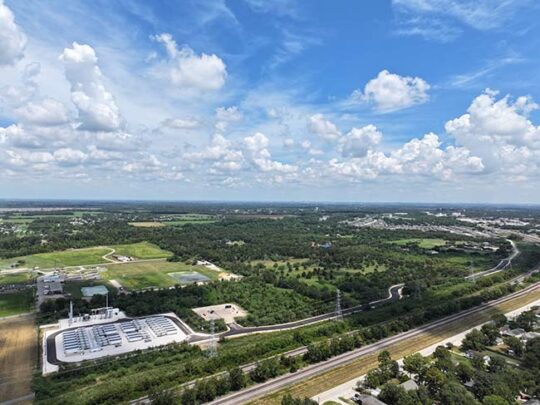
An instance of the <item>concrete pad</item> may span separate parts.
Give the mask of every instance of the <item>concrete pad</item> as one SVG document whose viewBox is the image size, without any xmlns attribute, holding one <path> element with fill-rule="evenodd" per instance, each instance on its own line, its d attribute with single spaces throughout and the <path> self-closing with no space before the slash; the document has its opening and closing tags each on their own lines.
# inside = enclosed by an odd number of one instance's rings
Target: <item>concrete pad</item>
<svg viewBox="0 0 540 405">
<path fill-rule="evenodd" d="M 247 312 L 236 304 L 228 303 L 216 305 L 196 308 L 192 310 L 207 321 L 212 319 L 216 320 L 219 319 L 223 319 L 226 324 L 234 323 L 236 318 L 241 318 L 247 316 Z"/>
</svg>

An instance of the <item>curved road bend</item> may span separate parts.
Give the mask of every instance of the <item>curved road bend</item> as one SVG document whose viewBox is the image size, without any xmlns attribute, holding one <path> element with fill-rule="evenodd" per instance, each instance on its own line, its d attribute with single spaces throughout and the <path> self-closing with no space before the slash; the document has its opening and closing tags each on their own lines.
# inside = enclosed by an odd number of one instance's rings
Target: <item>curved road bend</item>
<svg viewBox="0 0 540 405">
<path fill-rule="evenodd" d="M 484 277 L 501 271 L 507 269 L 511 265 L 512 261 L 516 256 L 520 254 L 520 252 L 516 245 L 514 241 L 507 239 L 507 240 L 512 246 L 513 250 L 509 257 L 503 259 L 494 267 L 490 269 L 475 273 L 464 278 L 467 280 L 473 279 L 474 280 L 480 277 Z"/>
<path fill-rule="evenodd" d="M 271 380 L 231 394 L 213 401 L 209 404 L 216 405 L 239 405 L 276 391 L 294 383 L 304 380 L 348 363 L 363 355 L 371 354 L 379 351 L 387 347 L 392 344 L 408 339 L 445 324 L 454 321 L 483 310 L 491 306 L 525 295 L 540 288 L 540 282 L 537 282 L 525 289 L 482 305 L 442 319 L 412 330 L 387 338 L 375 343 L 332 358 L 324 362 L 308 366 L 294 373 L 284 375 Z"/>
<path fill-rule="evenodd" d="M 300 320 L 282 324 L 261 326 L 257 327 L 244 327 L 235 323 L 231 325 L 231 330 L 224 332 L 219 336 L 229 337 L 260 332 L 270 332 L 293 329 L 332 319 L 336 317 L 337 315 L 335 311 L 332 312 Z M 374 307 L 393 301 L 397 300 L 401 298 L 401 291 L 405 284 L 399 284 L 389 287 L 389 297 L 371 302 L 367 306 Z M 366 306 L 365 304 L 347 308 L 342 310 L 342 315 L 349 315 L 364 310 Z M 201 341 L 203 338 L 199 338 L 192 341 Z M 204 339 L 209 339 L 206 336 Z"/>
<path fill-rule="evenodd" d="M 230 325 L 230 330 L 219 335 L 221 336 L 228 337 L 236 337 L 248 334 L 260 332 L 269 332 L 292 329 L 313 324 L 319 322 L 329 320 L 336 317 L 336 311 L 288 323 L 277 325 L 271 325 L 256 327 L 244 327 L 235 323 Z M 512 240 L 508 240 L 512 246 L 513 250 L 509 257 L 501 260 L 494 268 L 483 271 L 470 276 L 465 277 L 465 279 L 475 279 L 479 277 L 484 277 L 506 269 L 510 265 L 512 261 L 520 252 L 515 244 Z M 371 302 L 366 306 L 372 308 L 401 298 L 401 294 L 404 284 L 398 284 L 389 287 L 389 297 Z M 343 315 L 349 315 L 367 309 L 365 304 L 341 310 Z M 206 337 L 199 337 L 192 340 L 194 342 L 209 339 Z"/>
</svg>

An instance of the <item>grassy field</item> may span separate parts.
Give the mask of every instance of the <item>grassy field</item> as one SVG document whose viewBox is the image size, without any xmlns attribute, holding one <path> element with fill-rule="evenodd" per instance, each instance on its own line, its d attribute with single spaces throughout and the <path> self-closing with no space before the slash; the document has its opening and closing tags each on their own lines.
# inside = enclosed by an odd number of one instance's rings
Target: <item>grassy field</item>
<svg viewBox="0 0 540 405">
<path fill-rule="evenodd" d="M 33 222 L 35 220 L 31 218 L 2 218 L 4 219 L 0 219 L 0 225 L 1 223 L 18 224 L 28 224 Z"/>
<path fill-rule="evenodd" d="M 179 219 L 181 220 L 176 220 L 164 222 L 165 225 L 170 226 L 183 226 L 189 224 L 207 224 L 216 222 L 216 220 L 212 219 Z"/>
<path fill-rule="evenodd" d="M 164 225 L 173 226 L 183 226 L 189 224 L 204 224 L 213 223 L 217 221 L 213 216 L 205 214 L 180 214 L 176 215 L 170 215 L 163 218 Z"/>
<path fill-rule="evenodd" d="M 394 359 L 400 359 L 462 332 L 476 325 L 489 321 L 494 314 L 501 313 L 506 313 L 519 308 L 540 299 L 540 289 L 526 295 L 495 305 L 456 321 L 452 321 L 428 331 L 419 334 L 409 339 L 381 347 L 381 351 L 387 349 Z M 277 405 L 281 403 L 281 398 L 288 393 L 296 397 L 313 397 L 320 393 L 365 374 L 370 370 L 376 367 L 378 362 L 377 357 L 379 352 L 362 356 L 346 365 L 334 369 L 265 397 L 250 402 L 250 404 L 265 405 Z"/>
<path fill-rule="evenodd" d="M 156 245 L 148 242 L 141 242 L 139 243 L 128 244 L 122 245 L 117 245 L 111 246 L 116 252 L 114 254 L 134 257 L 138 259 L 154 259 L 167 258 L 173 255 L 172 253 L 167 251 L 160 248 Z"/>
<path fill-rule="evenodd" d="M 25 273 L 7 274 L 0 275 L 0 285 L 17 284 L 23 284 L 30 283 L 36 277 L 30 272 L 23 272 Z"/>
<path fill-rule="evenodd" d="M 390 242 L 398 245 L 403 246 L 410 244 L 415 244 L 424 249 L 433 249 L 433 248 L 446 245 L 446 240 L 442 239 L 433 239 L 427 238 L 423 239 L 413 238 L 403 239 L 397 240 Z"/>
<path fill-rule="evenodd" d="M 154 287 L 168 287 L 173 286 L 178 283 L 166 273 L 183 272 L 191 272 L 196 271 L 208 277 L 212 280 L 217 280 L 219 273 L 208 269 L 203 266 L 194 266 L 179 262 L 156 261 L 158 262 L 146 262 L 119 264 L 112 264 L 107 266 L 107 271 L 102 273 L 103 277 L 109 280 L 116 280 L 126 288 L 132 290 Z"/>
<path fill-rule="evenodd" d="M 138 259 L 158 259 L 170 257 L 172 253 L 161 249 L 156 245 L 146 242 L 141 242 L 132 244 L 118 245 L 107 247 L 96 247 L 80 249 L 75 249 L 56 252 L 43 253 L 0 260 L 0 269 L 7 269 L 19 261 L 24 262 L 15 267 L 22 268 L 31 268 L 38 267 L 42 269 L 57 267 L 75 266 L 106 263 L 110 262 L 102 258 L 111 252 L 112 247 L 116 250 L 115 254 L 135 257 Z"/>
<path fill-rule="evenodd" d="M 18 318 L 0 321 L 0 358 L 0 401 L 7 401 L 27 395 L 31 394 L 31 379 L 36 365 L 37 355 L 37 331 L 33 317 L 28 316 Z"/>
<path fill-rule="evenodd" d="M 26 290 L 13 293 L 4 294 L 0 294 L 0 317 L 10 316 L 15 315 L 22 313 L 29 312 L 33 309 L 34 304 L 33 289 L 26 289 Z"/>
<path fill-rule="evenodd" d="M 0 260 L 0 269 L 7 268 L 18 261 L 25 261 L 17 267 L 24 268 L 31 268 L 38 267 L 43 269 L 57 267 L 74 266 L 88 264 L 97 264 L 107 262 L 102 257 L 110 252 L 110 249 L 105 247 L 96 247 L 94 248 L 77 249 L 55 252 L 43 253 Z"/>
<path fill-rule="evenodd" d="M 498 258 L 492 255 L 487 254 L 482 256 L 478 255 L 472 256 L 464 256 L 466 255 L 458 256 L 453 255 L 451 256 L 443 256 L 449 265 L 456 267 L 460 267 L 464 269 L 472 270 L 473 272 L 477 272 L 487 270 L 495 266 L 499 262 Z"/>
<path fill-rule="evenodd" d="M 131 222 L 128 224 L 135 227 L 150 228 L 154 228 L 161 227 L 165 226 L 165 224 L 161 222 L 152 221 L 148 221 L 146 222 Z"/>
<path fill-rule="evenodd" d="M 313 285 L 319 284 L 320 285 L 326 284 L 319 281 L 317 277 L 307 278 L 301 276 L 303 272 L 308 272 L 314 270 L 317 266 L 308 264 L 308 259 L 291 258 L 287 260 L 280 260 L 276 261 L 270 260 L 256 260 L 251 262 L 251 265 L 256 266 L 261 264 L 270 269 L 279 269 L 280 266 L 285 266 L 286 274 L 297 277 L 308 284 Z M 368 264 L 364 269 L 347 268 L 343 268 L 336 270 L 336 274 L 353 273 L 359 273 L 366 274 L 375 272 L 376 270 L 380 272 L 387 270 L 386 264 Z M 287 263 L 289 263 L 293 266 L 293 270 L 289 273 L 287 269 Z M 298 269 L 294 268 L 295 263 L 299 265 Z M 275 267 L 276 263 L 278 267 Z"/>
</svg>

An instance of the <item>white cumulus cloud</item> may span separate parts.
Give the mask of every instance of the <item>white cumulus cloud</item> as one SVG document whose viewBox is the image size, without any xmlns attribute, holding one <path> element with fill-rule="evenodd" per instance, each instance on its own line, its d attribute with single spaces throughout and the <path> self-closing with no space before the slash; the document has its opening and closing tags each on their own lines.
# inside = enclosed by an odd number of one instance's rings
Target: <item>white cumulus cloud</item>
<svg viewBox="0 0 540 405">
<path fill-rule="evenodd" d="M 15 113 L 18 118 L 24 122 L 35 125 L 50 126 L 60 125 L 68 122 L 69 118 L 67 109 L 64 104 L 53 98 L 46 98 L 36 102 L 31 101 L 15 110 Z"/>
<path fill-rule="evenodd" d="M 15 22 L 14 16 L 10 9 L 4 4 L 3 0 L 0 0 L 0 65 L 12 65 L 21 59 L 26 45 L 26 36 Z"/>
<path fill-rule="evenodd" d="M 361 128 L 352 128 L 350 132 L 348 132 L 342 140 L 341 149 L 343 156 L 348 157 L 362 157 L 366 155 L 368 151 L 380 143 L 382 139 L 382 134 L 375 126 L 370 124 Z"/>
<path fill-rule="evenodd" d="M 273 160 L 270 151 L 267 149 L 269 145 L 269 140 L 267 136 L 262 133 L 258 132 L 252 136 L 244 138 L 244 144 L 248 152 L 250 158 L 255 167 L 264 172 L 294 173 L 298 170 L 297 166 L 288 164 Z"/>
<path fill-rule="evenodd" d="M 204 53 L 197 55 L 194 50 L 188 46 L 184 46 L 179 49 L 171 34 L 167 33 L 164 33 L 150 37 L 154 40 L 162 44 L 166 49 L 168 58 L 161 67 L 172 84 L 181 88 L 193 89 L 205 91 L 213 91 L 221 89 L 225 83 L 227 75 L 226 65 L 221 58 L 214 54 L 209 55 Z"/>
<path fill-rule="evenodd" d="M 376 110 L 383 112 L 391 112 L 407 108 L 417 104 L 421 104 L 427 101 L 429 97 L 427 93 L 431 86 L 424 80 L 418 77 L 401 76 L 397 74 L 391 73 L 387 70 L 383 70 L 377 76 L 366 84 L 363 92 L 359 90 L 355 90 L 351 96 L 352 101 L 366 101 L 373 104 Z"/>
<path fill-rule="evenodd" d="M 80 129 L 91 131 L 113 131 L 121 129 L 125 124 L 113 96 L 106 88 L 103 81 L 103 75 L 97 63 L 98 59 L 94 50 L 91 46 L 74 42 L 71 48 L 65 48 L 63 54 L 59 57 L 64 63 L 66 77 L 71 85 L 71 94 L 72 100 L 77 108 L 81 122 Z"/>
<path fill-rule="evenodd" d="M 538 105 L 528 97 L 519 97 L 513 102 L 508 95 L 497 100 L 497 92 L 488 89 L 482 94 L 474 99 L 466 113 L 457 118 L 448 121 L 445 126 L 447 133 L 455 138 L 457 144 L 464 146 L 482 158 L 489 171 L 500 171 L 510 173 L 521 172 L 525 175 L 533 175 L 537 173 L 540 162 L 540 127 L 532 123 L 528 116 L 531 111 L 537 109 Z"/>
<path fill-rule="evenodd" d="M 308 124 L 308 129 L 313 133 L 327 140 L 334 140 L 340 137 L 341 133 L 334 123 L 324 118 L 323 114 L 315 114 L 309 117 Z"/>
</svg>

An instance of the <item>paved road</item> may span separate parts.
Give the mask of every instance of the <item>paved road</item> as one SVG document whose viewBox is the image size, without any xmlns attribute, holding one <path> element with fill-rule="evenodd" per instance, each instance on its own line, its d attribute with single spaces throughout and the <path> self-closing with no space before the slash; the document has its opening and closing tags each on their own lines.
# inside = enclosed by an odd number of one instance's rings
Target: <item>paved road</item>
<svg viewBox="0 0 540 405">
<path fill-rule="evenodd" d="M 229 337 L 236 337 L 248 334 L 266 332 L 270 332 L 293 329 L 332 319 L 337 316 L 336 311 L 284 324 L 255 327 L 244 327 L 235 323 L 230 325 L 230 330 L 221 334 L 220 336 Z M 401 298 L 401 294 L 404 284 L 399 284 L 389 287 L 389 296 L 383 299 L 374 301 L 366 305 L 361 305 L 345 309 L 342 312 L 343 315 L 348 315 L 359 312 L 371 307 L 372 308 Z M 503 259 L 493 268 L 465 277 L 465 279 L 474 279 L 487 276 L 506 269 L 510 266 L 512 261 L 520 252 L 515 244 L 512 240 L 508 240 L 512 246 L 513 250 L 509 257 Z M 200 338 L 197 340 L 203 340 L 206 338 Z"/>
<path fill-rule="evenodd" d="M 223 337 L 236 337 L 247 334 L 266 332 L 270 332 L 293 329 L 332 319 L 337 317 L 337 314 L 334 310 L 333 312 L 327 313 L 293 322 L 282 324 L 253 327 L 244 327 L 235 323 L 230 325 L 230 330 L 221 334 Z M 389 296 L 383 299 L 374 301 L 366 305 L 360 305 L 341 310 L 343 315 L 348 315 L 362 311 L 367 308 L 371 308 L 379 306 L 389 302 L 397 300 L 401 298 L 401 292 L 405 284 L 398 284 L 389 287 Z"/>
<path fill-rule="evenodd" d="M 514 241 L 508 239 L 507 241 L 512 245 L 512 252 L 508 258 L 503 259 L 494 267 L 490 269 L 473 274 L 464 278 L 470 280 L 474 280 L 478 278 L 488 276 L 506 269 L 511 265 L 512 261 L 516 256 L 520 254 L 520 252 L 516 245 Z"/>
<path fill-rule="evenodd" d="M 324 362 L 312 365 L 300 370 L 295 373 L 287 374 L 261 384 L 256 385 L 241 391 L 236 392 L 211 402 L 212 405 L 239 405 L 271 393 L 297 382 L 304 380 L 351 362 L 362 356 L 378 352 L 391 345 L 413 337 L 470 315 L 484 310 L 489 307 L 527 294 L 540 288 L 540 281 L 525 289 L 463 312 L 450 316 L 418 328 L 387 338 L 375 343 L 332 358 Z"/>
</svg>

